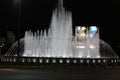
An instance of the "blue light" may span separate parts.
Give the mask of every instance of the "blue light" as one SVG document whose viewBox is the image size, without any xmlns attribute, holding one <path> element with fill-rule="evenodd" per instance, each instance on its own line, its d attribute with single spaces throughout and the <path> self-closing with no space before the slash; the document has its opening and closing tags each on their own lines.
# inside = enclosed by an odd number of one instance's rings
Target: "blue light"
<svg viewBox="0 0 120 80">
<path fill-rule="evenodd" d="M 96 26 L 91 26 L 90 29 L 90 38 L 93 38 L 98 29 L 97 28 Z"/>
</svg>

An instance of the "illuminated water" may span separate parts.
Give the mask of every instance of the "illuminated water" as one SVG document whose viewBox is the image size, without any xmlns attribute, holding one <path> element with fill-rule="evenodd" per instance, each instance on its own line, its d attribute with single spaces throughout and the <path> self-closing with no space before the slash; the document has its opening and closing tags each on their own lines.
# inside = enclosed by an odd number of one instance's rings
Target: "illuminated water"
<svg viewBox="0 0 120 80">
<path fill-rule="evenodd" d="M 74 58 L 72 57 L 81 58 L 100 58 L 99 47 L 99 34 L 98 34 L 93 38 L 91 40 L 90 36 L 88 36 L 86 35 L 91 33 L 87 32 L 86 31 L 84 38 L 81 37 L 81 41 L 77 41 L 77 36 L 73 36 L 72 29 L 72 16 L 71 12 L 65 11 L 65 8 L 63 6 L 63 2 L 64 1 L 60 0 L 59 1 L 58 9 L 57 7 L 53 12 L 52 18 L 49 30 L 48 31 L 44 30 L 38 31 L 35 33 L 34 33 L 30 31 L 26 31 L 25 34 L 25 47 L 24 52 L 22 56 L 37 57 L 69 57 Z"/>
</svg>

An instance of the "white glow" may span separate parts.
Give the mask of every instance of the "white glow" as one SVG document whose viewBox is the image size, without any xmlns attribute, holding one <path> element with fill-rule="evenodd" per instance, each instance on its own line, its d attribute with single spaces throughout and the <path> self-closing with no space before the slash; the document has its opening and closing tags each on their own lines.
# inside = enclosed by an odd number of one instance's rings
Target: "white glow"
<svg viewBox="0 0 120 80">
<path fill-rule="evenodd" d="M 85 46 L 76 46 L 76 48 L 85 48 Z"/>
<path fill-rule="evenodd" d="M 81 28 L 82 27 L 78 26 L 77 29 L 80 30 Z"/>
<path fill-rule="evenodd" d="M 87 55 L 87 58 L 91 58 L 90 55 Z"/>
<path fill-rule="evenodd" d="M 110 61 L 113 63 L 113 60 Z"/>
<path fill-rule="evenodd" d="M 86 30 L 86 27 L 82 27 L 81 31 L 82 30 Z"/>
<path fill-rule="evenodd" d="M 75 30 L 76 31 L 77 31 L 75 36 L 73 36 L 72 19 L 72 13 L 70 12 L 65 11 L 65 8 L 60 6 L 57 7 L 61 7 L 62 10 L 60 10 L 57 8 L 53 11 L 52 18 L 51 22 L 50 27 L 47 31 L 46 29 L 44 30 L 38 31 L 34 33 L 30 31 L 27 31 L 26 30 L 24 39 L 25 43 L 25 47 L 24 52 L 22 56 L 37 57 L 53 57 L 64 58 L 68 57 L 75 58 L 81 58 L 81 57 L 85 58 L 89 58 L 87 55 L 89 54 L 90 58 L 97 58 L 99 55 L 100 57 L 99 49 L 98 44 L 99 46 L 99 36 L 95 36 L 93 40 L 92 38 L 92 41 L 89 40 L 91 40 L 89 36 L 90 36 L 90 31 L 87 29 L 90 29 L 83 26 L 77 26 Z M 96 30 L 96 27 L 94 26 L 92 26 L 92 30 Z M 79 46 L 79 41 L 82 44 L 80 45 Z M 90 43 L 92 43 L 95 45 L 90 45 Z M 79 30 L 81 31 L 78 31 Z"/>
<path fill-rule="evenodd" d="M 2 48 L 4 46 L 1 45 L 0 47 Z"/>
<path fill-rule="evenodd" d="M 54 58 L 52 62 L 55 63 L 56 63 L 56 60 Z"/>
<path fill-rule="evenodd" d="M 58 61 L 61 63 L 63 63 L 63 60 L 61 59 Z"/>
<path fill-rule="evenodd" d="M 98 58 L 100 58 L 99 54 L 97 57 Z"/>
<path fill-rule="evenodd" d="M 39 62 L 42 63 L 42 59 L 40 59 Z"/>
<path fill-rule="evenodd" d="M 102 60 L 98 60 L 98 63 L 102 62 L 100 61 Z"/>
<path fill-rule="evenodd" d="M 70 60 L 65 61 L 68 63 L 70 63 Z"/>
<path fill-rule="evenodd" d="M 22 62 L 25 62 L 25 59 L 22 59 Z"/>
<path fill-rule="evenodd" d="M 83 60 L 80 60 L 81 63 L 83 63 Z"/>
<path fill-rule="evenodd" d="M 80 34 L 81 37 L 85 37 L 86 34 L 84 32 Z"/>
<path fill-rule="evenodd" d="M 36 59 L 33 59 L 34 64 L 36 61 Z"/>
<path fill-rule="evenodd" d="M 77 63 L 77 61 L 75 60 L 72 61 L 75 63 Z"/>
<path fill-rule="evenodd" d="M 49 61 L 50 60 L 46 59 L 46 63 L 49 63 Z"/>
<path fill-rule="evenodd" d="M 16 59 L 13 59 L 13 62 L 16 62 Z"/>
<path fill-rule="evenodd" d="M 95 63 L 95 60 L 92 60 L 93 63 Z"/>
<path fill-rule="evenodd" d="M 107 60 L 103 60 L 104 64 L 106 61 Z"/>
<path fill-rule="evenodd" d="M 85 62 L 89 63 L 91 61 L 88 60 Z"/>
<path fill-rule="evenodd" d="M 6 44 L 3 43 L 2 45 L 4 46 Z"/>
</svg>

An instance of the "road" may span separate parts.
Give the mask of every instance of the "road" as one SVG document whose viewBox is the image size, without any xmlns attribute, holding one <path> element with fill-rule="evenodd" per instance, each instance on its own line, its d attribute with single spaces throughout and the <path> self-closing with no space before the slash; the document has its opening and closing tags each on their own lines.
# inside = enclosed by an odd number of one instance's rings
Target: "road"
<svg viewBox="0 0 120 80">
<path fill-rule="evenodd" d="M 38 69 L 22 69 L 6 68 L 1 68 L 0 71 L 0 80 L 120 80 L 120 68 L 91 68 L 75 69 L 47 69 L 49 68 L 43 69 L 44 68 L 40 69 L 42 68 Z"/>
</svg>

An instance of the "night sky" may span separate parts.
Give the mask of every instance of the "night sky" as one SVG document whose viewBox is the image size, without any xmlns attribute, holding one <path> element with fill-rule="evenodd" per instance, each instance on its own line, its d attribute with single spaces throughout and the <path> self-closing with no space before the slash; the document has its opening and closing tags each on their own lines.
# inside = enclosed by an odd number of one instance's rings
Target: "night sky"
<svg viewBox="0 0 120 80">
<path fill-rule="evenodd" d="M 95 25 L 99 27 L 100 29 L 100 38 L 102 39 L 114 47 L 115 46 L 120 44 L 119 34 L 120 34 L 119 28 L 120 20 L 120 1 L 118 0 L 64 0 L 64 5 L 66 8 L 66 10 L 68 10 L 72 12 L 73 22 L 73 27 L 80 25 L 87 26 Z M 21 6 L 21 26 L 20 31 L 23 36 L 25 30 L 31 29 L 34 31 L 38 29 L 43 29 L 48 28 L 51 20 L 51 17 L 53 9 L 57 6 L 57 1 L 59 0 L 20 0 L 22 1 Z M 11 30 L 15 33 L 17 33 L 18 15 L 18 9 L 19 11 L 18 4 L 18 0 L 0 0 L 0 31 L 2 31 L 1 34 L 6 30 Z"/>
</svg>

